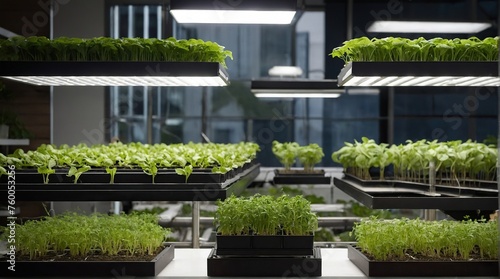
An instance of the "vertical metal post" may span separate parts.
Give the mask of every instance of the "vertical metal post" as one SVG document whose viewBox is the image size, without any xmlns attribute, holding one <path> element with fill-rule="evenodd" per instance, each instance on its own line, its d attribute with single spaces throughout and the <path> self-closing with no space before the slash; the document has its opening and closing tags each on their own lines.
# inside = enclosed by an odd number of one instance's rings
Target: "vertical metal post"
<svg viewBox="0 0 500 279">
<path fill-rule="evenodd" d="M 151 90 L 146 86 L 144 89 L 147 97 L 146 102 L 147 100 L 147 119 L 146 123 L 147 131 L 147 140 L 148 144 L 153 144 L 152 134 L 153 134 L 152 130 L 153 130 L 153 118 L 152 114 L 153 106 L 153 101 L 152 90 Z"/>
<path fill-rule="evenodd" d="M 346 39 L 349 40 L 353 38 L 353 0 L 348 0 L 347 3 L 347 16 L 346 14 L 347 20 L 346 18 L 347 24 L 346 35 Z"/>
<path fill-rule="evenodd" d="M 435 193 L 436 191 L 435 187 L 436 181 L 436 173 L 435 162 L 431 161 L 429 165 L 429 192 L 431 193 Z M 426 209 L 424 212 L 424 219 L 428 221 L 432 221 L 436 220 L 436 209 Z"/>
<path fill-rule="evenodd" d="M 388 90 L 388 96 L 387 117 L 387 143 L 391 145 L 392 144 L 394 143 L 394 89 L 395 88 L 391 87 Z"/>
<path fill-rule="evenodd" d="M 245 140 L 250 142 L 254 140 L 253 137 L 253 119 L 249 118 L 248 120 L 247 118 L 247 124 L 246 135 Z"/>
<path fill-rule="evenodd" d="M 497 5 L 497 36 L 500 36 L 500 5 Z M 499 152 L 500 150 L 500 115 L 499 113 L 497 122 L 498 122 L 497 126 L 498 130 L 497 141 L 497 147 Z M 500 163 L 497 158 L 497 187 L 500 192 Z M 499 232 L 500 230 L 500 214 L 498 214 L 497 221 Z M 500 77 L 500 61 L 499 59 L 498 63 L 499 79 Z M 497 87 L 497 96 L 500 96 L 500 87 Z M 498 99 L 498 109 L 500 109 L 500 98 L 496 98 Z M 500 194 L 498 197 L 498 204 L 500 205 Z M 500 260 L 498 262 L 498 267 L 500 272 Z M 498 254 L 499 258 L 500 259 L 500 248 Z M 500 48 L 499 50 L 499 56 L 500 54 Z M 499 207 L 498 209 L 500 210 L 500 206 Z"/>
<path fill-rule="evenodd" d="M 200 230 L 200 202 L 198 201 L 193 201 L 192 204 L 192 244 L 193 248 L 200 248 L 200 234 L 199 236 Z"/>
<path fill-rule="evenodd" d="M 149 6 L 147 5 L 146 4 L 143 8 L 143 38 L 149 38 Z"/>
<path fill-rule="evenodd" d="M 202 90 L 201 109 L 201 122 L 202 120 L 201 127 L 201 133 L 205 135 L 210 136 L 207 132 L 208 128 L 207 113 L 207 100 L 208 94 L 206 86 L 201 89 Z M 208 142 L 203 138 L 202 138 L 202 142 Z"/>
<path fill-rule="evenodd" d="M 50 85 L 50 139 L 50 143 L 54 144 L 54 87 Z M 54 0 L 51 0 L 50 3 L 50 16 L 49 14 L 50 19 L 49 23 L 50 25 L 49 36 L 50 40 L 54 38 Z M 55 214 L 54 207 L 54 203 L 52 200 L 49 205 L 49 212 L 50 216 L 54 216 Z"/>
</svg>

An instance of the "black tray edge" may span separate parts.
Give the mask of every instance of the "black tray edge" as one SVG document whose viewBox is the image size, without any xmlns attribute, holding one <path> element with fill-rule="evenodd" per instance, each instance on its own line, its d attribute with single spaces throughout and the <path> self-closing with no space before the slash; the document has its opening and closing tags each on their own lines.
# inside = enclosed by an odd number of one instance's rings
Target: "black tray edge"
<svg viewBox="0 0 500 279">
<path fill-rule="evenodd" d="M 499 276 L 498 261 L 491 260 L 485 261 L 457 261 L 453 262 L 449 261 L 417 262 L 394 262 L 372 261 L 367 258 L 360 250 L 350 244 L 348 247 L 348 259 L 355 264 L 366 276 L 382 277 L 411 276 L 492 276 Z"/>
<path fill-rule="evenodd" d="M 10 265 L 7 261 L 2 261 L 1 266 L 0 276 L 5 277 L 54 277 L 83 276 L 109 277 L 136 276 L 157 276 L 173 259 L 175 255 L 174 251 L 175 249 L 173 245 L 164 248 L 152 261 L 112 261 L 108 262 L 100 261 L 90 261 L 86 262 L 82 261 L 68 262 L 16 261 L 15 271 L 11 271 L 6 268 Z"/>
</svg>

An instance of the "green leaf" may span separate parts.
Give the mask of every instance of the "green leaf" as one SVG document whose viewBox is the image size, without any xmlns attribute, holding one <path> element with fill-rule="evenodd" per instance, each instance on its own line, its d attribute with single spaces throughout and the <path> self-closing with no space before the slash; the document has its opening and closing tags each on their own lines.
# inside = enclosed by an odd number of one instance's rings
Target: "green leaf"
<svg viewBox="0 0 500 279">
<path fill-rule="evenodd" d="M 191 165 L 186 165 L 182 168 L 177 168 L 176 167 L 175 172 L 179 175 L 185 176 L 185 181 L 187 184 L 188 179 L 191 174 L 193 170 L 193 166 Z"/>
</svg>

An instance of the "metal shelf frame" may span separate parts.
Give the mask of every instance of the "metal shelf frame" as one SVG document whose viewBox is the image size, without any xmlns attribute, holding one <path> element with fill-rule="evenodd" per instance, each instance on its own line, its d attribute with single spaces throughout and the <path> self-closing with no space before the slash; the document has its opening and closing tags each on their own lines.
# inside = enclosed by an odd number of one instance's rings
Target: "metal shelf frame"
<svg viewBox="0 0 500 279">
<path fill-rule="evenodd" d="M 224 86 L 229 84 L 229 77 L 223 66 L 216 62 L 175 62 L 111 61 L 0 61 L 0 77 L 35 85 L 44 86 Z"/>
<path fill-rule="evenodd" d="M 383 185 L 372 187 L 367 187 L 349 178 L 334 178 L 334 185 L 346 193 L 366 206 L 373 209 L 435 209 L 456 211 L 459 210 L 494 210 L 498 208 L 498 194 L 494 194 L 485 196 L 477 196 L 469 194 L 460 196 L 441 193 L 436 188 L 436 193 L 430 193 L 424 189 L 419 190 L 402 187 L 390 187 Z"/>
</svg>

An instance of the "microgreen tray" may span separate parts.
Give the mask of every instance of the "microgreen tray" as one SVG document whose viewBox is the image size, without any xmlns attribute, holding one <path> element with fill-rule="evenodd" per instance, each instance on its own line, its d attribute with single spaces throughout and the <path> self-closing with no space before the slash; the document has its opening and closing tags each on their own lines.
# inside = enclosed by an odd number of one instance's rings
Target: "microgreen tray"
<svg viewBox="0 0 500 279">
<path fill-rule="evenodd" d="M 446 184 L 450 179 L 441 179 L 436 181 L 435 187 L 447 192 L 454 193 L 482 192 L 489 193 L 498 192 L 498 187 L 496 181 L 475 180 L 468 180 L 465 184 L 460 186 L 456 185 Z M 365 180 L 351 174 L 345 173 L 345 177 L 353 180 L 359 183 L 364 186 L 386 186 L 403 187 L 419 189 L 423 189 L 427 190 L 429 188 L 429 184 L 428 179 L 424 184 L 423 180 L 422 182 L 407 181 L 390 178 L 388 178 L 381 180 L 376 177 L 371 180 Z"/>
<path fill-rule="evenodd" d="M 253 161 L 223 174 L 221 173 L 212 173 L 210 169 L 194 169 L 186 181 L 185 176 L 177 174 L 174 169 L 159 169 L 157 174 L 154 179 L 155 183 L 188 184 L 186 183 L 220 184 L 234 177 L 255 164 L 257 163 Z M 114 183 L 152 183 L 152 176 L 145 173 L 139 168 L 118 168 L 114 178 Z M 97 183 L 101 184 L 106 183 L 110 183 L 111 176 L 107 173 L 105 169 L 93 169 L 82 173 L 78 179 L 78 183 Z M 38 173 L 36 169 L 32 168 L 30 169 L 20 169 L 16 170 L 16 183 L 43 183 L 44 181 L 42 174 Z M 74 183 L 74 177 L 67 177 L 69 168 L 57 168 L 54 173 L 49 175 L 49 180 L 48 184 L 69 183 Z M 7 176 L 0 176 L 0 182 L 7 182 Z"/>
<path fill-rule="evenodd" d="M 360 251 L 358 247 L 348 246 L 348 259 L 352 262 L 367 276 L 399 277 L 402 276 L 427 276 L 431 277 L 438 276 L 489 276 L 499 276 L 498 261 L 492 260 L 478 261 L 480 260 L 468 261 L 384 261 L 376 261 L 370 259 Z"/>
<path fill-rule="evenodd" d="M 15 261 L 15 273 L 7 269 L 10 264 L 8 261 L 2 260 L 0 264 L 1 268 L 0 275 L 2 277 L 64 277 L 73 276 L 112 277 L 118 278 L 123 276 L 124 278 L 128 276 L 156 276 L 171 262 L 174 257 L 174 246 L 168 246 L 151 261 L 78 261 Z"/>
<path fill-rule="evenodd" d="M 283 170 L 275 169 L 274 172 L 274 176 L 273 180 L 274 184 L 331 184 L 331 176 L 325 176 L 325 172 L 321 169 L 317 170 L 313 173 L 309 173 L 298 170 L 291 170 L 291 172 L 283 172 Z"/>
<path fill-rule="evenodd" d="M 26 201 L 113 201 L 120 200 L 124 201 L 128 200 L 155 201 L 213 201 L 241 193 L 255 178 L 260 173 L 260 164 L 255 164 L 245 169 L 240 173 L 222 183 L 207 182 L 205 183 L 151 183 L 151 181 L 143 183 L 118 183 L 110 184 L 108 180 L 106 183 L 79 183 L 75 184 L 72 182 L 42 184 L 44 183 L 22 183 L 17 180 L 18 174 L 16 171 L 16 199 Z M 56 176 L 51 175 L 49 179 L 57 179 Z M 5 188 L 4 194 L 7 199 L 7 188 Z"/>
<path fill-rule="evenodd" d="M 313 255 L 307 256 L 278 256 L 274 255 L 268 256 L 264 255 L 258 256 L 226 256 L 217 254 L 218 251 L 214 248 L 209 255 L 207 261 L 207 276 L 234 277 L 313 277 L 317 277 L 322 275 L 322 263 L 320 249 L 314 247 Z"/>
<path fill-rule="evenodd" d="M 365 186 L 361 183 L 349 177 L 345 177 L 341 179 L 334 177 L 334 185 L 366 206 L 373 209 L 430 209 L 453 210 L 492 210 L 498 208 L 498 193 L 482 192 L 476 191 L 467 193 L 466 189 L 459 195 L 443 191 L 437 187 L 435 193 L 430 193 L 427 188 L 416 189 L 409 187 L 394 187 L 394 185 L 382 184 L 374 184 L 370 186 Z"/>
</svg>

